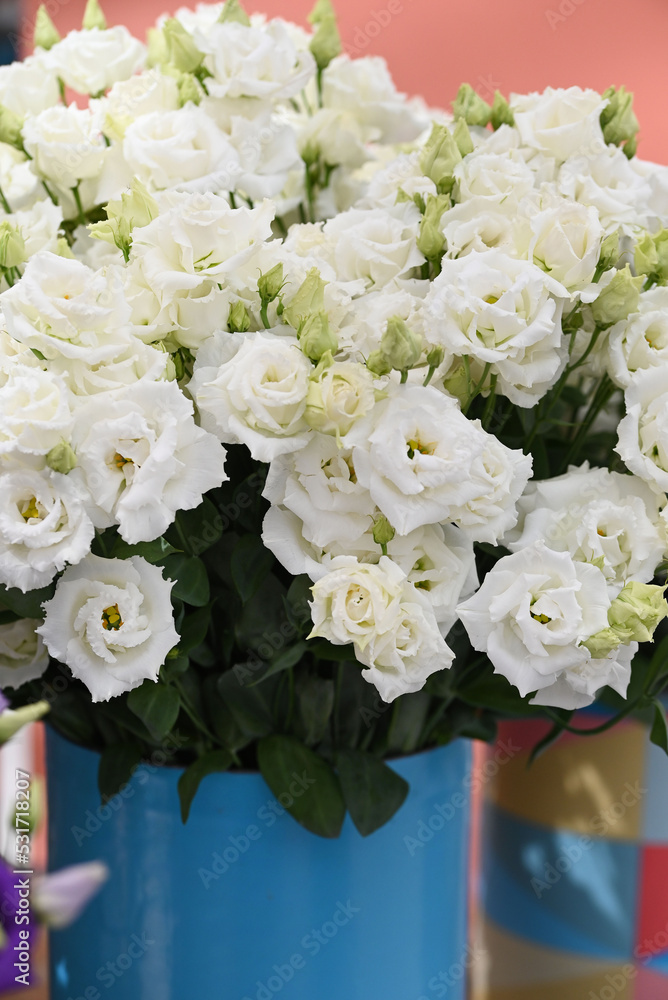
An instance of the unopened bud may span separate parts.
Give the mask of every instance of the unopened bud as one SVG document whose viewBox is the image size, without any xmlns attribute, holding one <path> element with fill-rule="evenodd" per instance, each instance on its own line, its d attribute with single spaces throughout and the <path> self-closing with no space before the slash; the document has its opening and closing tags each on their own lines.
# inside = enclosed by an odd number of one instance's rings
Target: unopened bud
<svg viewBox="0 0 668 1000">
<path fill-rule="evenodd" d="M 226 0 L 218 20 L 221 23 L 238 23 L 248 27 L 251 25 L 250 19 L 239 0 Z"/>
<path fill-rule="evenodd" d="M 512 126 L 515 124 L 515 118 L 508 102 L 500 92 L 496 89 L 491 111 L 491 123 L 494 130 L 496 130 L 504 124 Z"/>
<path fill-rule="evenodd" d="M 627 318 L 629 314 L 638 311 L 640 299 L 640 291 L 644 282 L 643 274 L 633 278 L 628 263 L 623 269 L 616 271 L 611 280 L 601 292 L 598 297 L 591 305 L 592 314 L 595 321 L 599 326 L 607 327 Z"/>
<path fill-rule="evenodd" d="M 375 543 L 384 547 L 395 538 L 396 532 L 385 515 L 379 514 L 374 519 L 373 530 L 372 534 Z"/>
<path fill-rule="evenodd" d="M 35 25 L 33 39 L 34 47 L 49 50 L 62 39 L 46 9 L 45 5 L 41 4 L 38 9 L 35 20 Z"/>
<path fill-rule="evenodd" d="M 453 105 L 453 114 L 455 118 L 463 118 L 468 125 L 484 127 L 490 122 L 492 107 L 478 95 L 468 83 L 461 85 Z"/>
<path fill-rule="evenodd" d="M 67 474 L 73 470 L 77 465 L 77 459 L 74 451 L 68 443 L 63 442 L 50 450 L 46 456 L 46 463 L 49 468 L 56 472 L 63 474 Z"/>
<path fill-rule="evenodd" d="M 309 315 L 301 325 L 298 334 L 300 346 L 304 354 L 313 361 L 319 361 L 323 355 L 329 352 L 334 355 L 338 348 L 338 341 L 336 335 L 330 331 L 328 317 L 326 312 L 322 311 Z"/>
<path fill-rule="evenodd" d="M 25 243 L 20 231 L 14 226 L 6 220 L 0 222 L 0 267 L 7 270 L 17 267 L 26 261 Z"/>
<path fill-rule="evenodd" d="M 239 299 L 230 306 L 228 318 L 228 328 L 231 333 L 244 333 L 248 331 L 251 324 L 249 312 L 245 305 Z"/>
<path fill-rule="evenodd" d="M 98 0 L 88 0 L 85 10 L 82 25 L 83 30 L 91 30 L 93 29 L 106 30 L 107 26 L 107 22 Z"/>
<path fill-rule="evenodd" d="M 262 304 L 267 304 L 273 301 L 279 295 L 284 283 L 284 278 L 283 263 L 279 262 L 266 273 L 261 275 L 258 281 L 258 290 Z"/>
<path fill-rule="evenodd" d="M 430 195 L 427 200 L 423 217 L 421 221 L 417 242 L 417 247 L 429 261 L 441 260 L 445 247 L 445 236 L 441 226 L 442 215 L 450 206 L 450 198 L 446 195 Z"/>
<path fill-rule="evenodd" d="M 454 185 L 453 171 L 462 158 L 461 154 L 453 136 L 445 125 L 434 124 L 429 138 L 420 157 L 420 167 L 423 174 L 431 179 L 437 187 L 439 193 L 449 193 Z"/>
</svg>

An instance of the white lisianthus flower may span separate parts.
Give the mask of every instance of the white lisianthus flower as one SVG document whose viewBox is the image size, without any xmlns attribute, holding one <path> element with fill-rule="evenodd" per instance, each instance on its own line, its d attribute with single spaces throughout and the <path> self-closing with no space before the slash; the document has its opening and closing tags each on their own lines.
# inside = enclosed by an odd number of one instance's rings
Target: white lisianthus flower
<svg viewBox="0 0 668 1000">
<path fill-rule="evenodd" d="M 640 228 L 647 228 L 652 213 L 650 206 L 652 194 L 648 180 L 639 174 L 621 149 L 610 146 L 595 154 L 585 151 L 564 163 L 560 170 L 557 183 L 560 191 L 570 199 L 597 210 L 606 235 L 611 234 L 621 227 L 631 236 Z"/>
<path fill-rule="evenodd" d="M 348 435 L 357 478 L 399 534 L 406 534 L 420 526 L 441 522 L 453 522 L 461 526 L 472 539 L 494 541 L 516 521 L 515 502 L 522 492 L 530 475 L 531 459 L 507 448 L 493 436 L 483 431 L 479 423 L 467 420 L 461 413 L 455 400 L 432 387 L 399 386 L 390 396 L 377 404 L 369 417 L 358 422 Z"/>
<path fill-rule="evenodd" d="M 300 153 L 308 158 L 318 153 L 325 163 L 345 166 L 353 170 L 362 165 L 367 159 L 369 155 L 365 145 L 364 130 L 352 113 L 322 107 L 303 123 L 299 122 L 298 140 Z M 396 199 L 396 188 L 394 188 L 394 199 Z"/>
<path fill-rule="evenodd" d="M 37 176 L 32 168 L 31 161 L 18 149 L 5 143 L 0 143 L 0 184 L 10 206 L 14 212 L 32 207 L 41 197 L 43 189 Z"/>
<path fill-rule="evenodd" d="M 48 51 L 48 63 L 68 87 L 80 94 L 99 95 L 117 82 L 126 80 L 144 65 L 146 53 L 145 47 L 123 26 L 119 25 L 105 30 L 94 28 L 90 30 L 72 31 Z"/>
<path fill-rule="evenodd" d="M 187 187 L 191 182 L 203 191 L 213 187 L 224 190 L 234 190 L 240 171 L 239 158 L 229 139 L 202 108 L 189 104 L 179 110 L 154 112 L 140 116 L 127 127 L 123 144 L 123 154 L 131 172 L 153 191 L 177 187 Z"/>
<path fill-rule="evenodd" d="M 561 198 L 531 217 L 530 221 L 532 236 L 528 250 L 528 259 L 543 269 L 553 278 L 570 291 L 585 285 L 592 280 L 599 260 L 601 243 L 604 233 L 596 208 Z"/>
<path fill-rule="evenodd" d="M 488 198 L 476 197 L 453 206 L 444 212 L 441 219 L 441 226 L 446 242 L 446 257 L 451 258 L 461 257 L 473 251 L 483 252 L 494 248 L 512 257 L 525 257 L 527 245 L 531 236 L 528 217 L 512 199 L 501 199 L 498 203 Z"/>
<path fill-rule="evenodd" d="M 0 67 L 0 104 L 20 117 L 29 115 L 34 116 L 45 110 L 58 104 L 60 100 L 60 95 L 57 74 L 50 64 L 48 55 L 42 51 L 36 54 Z"/>
<path fill-rule="evenodd" d="M 282 326 L 270 331 L 242 334 L 221 333 L 210 338 L 199 350 L 189 390 L 197 405 L 203 426 L 225 443 L 247 445 L 254 460 L 271 462 L 276 456 L 301 449 L 307 444 L 312 433 L 305 419 L 306 402 L 312 366 L 300 349 L 299 344 L 290 327 Z"/>
<path fill-rule="evenodd" d="M 499 561 L 487 575 L 480 589 L 457 609 L 474 649 L 487 654 L 495 669 L 517 687 L 522 697 L 538 691 L 535 703 L 555 704 L 566 709 L 575 709 L 591 703 L 600 687 L 610 684 L 624 696 L 631 671 L 618 661 L 620 653 L 605 659 L 593 659 L 590 651 L 580 644 L 608 626 L 608 609 L 611 603 L 603 573 L 593 565 L 574 561 L 567 552 L 554 552 L 541 540 Z M 553 698 L 555 684 L 559 694 L 558 701 Z"/>
<path fill-rule="evenodd" d="M 209 26 L 204 30 L 196 30 L 194 36 L 195 46 L 205 54 L 204 66 L 212 75 L 207 80 L 207 90 L 212 97 L 229 99 L 252 98 L 257 101 L 272 102 L 293 97 L 301 91 L 315 74 L 315 61 L 309 51 L 297 49 L 284 23 L 277 18 L 262 26 L 247 26 L 234 22 L 220 23 Z"/>
<path fill-rule="evenodd" d="M 618 442 L 615 449 L 630 470 L 654 489 L 662 493 L 668 493 L 668 367 L 664 366 L 650 369 L 637 375 L 625 392 L 626 414 L 618 426 Z"/>
<path fill-rule="evenodd" d="M 128 126 L 134 121 L 144 115 L 156 112 L 175 111 L 180 107 L 178 86 L 176 78 L 162 73 L 159 69 L 153 68 L 126 79 L 123 79 L 113 84 L 107 95 L 99 99 L 90 101 L 90 107 L 102 122 L 102 131 L 112 139 L 122 141 Z"/>
<path fill-rule="evenodd" d="M 340 281 L 352 281 L 362 278 L 371 286 L 383 287 L 394 279 L 404 275 L 424 263 L 425 258 L 417 248 L 416 238 L 419 221 L 419 212 L 416 206 L 407 203 L 397 207 L 394 213 L 381 209 L 364 210 L 352 209 L 337 216 L 326 223 L 323 231 L 327 239 L 325 259 L 329 257 Z"/>
<path fill-rule="evenodd" d="M 0 456 L 18 452 L 30 455 L 45 455 L 69 435 L 72 425 L 72 418 L 66 386 L 58 376 L 33 365 L 17 362 L 0 367 Z"/>
<path fill-rule="evenodd" d="M 668 287 L 658 286 L 647 291 L 641 292 L 639 310 L 612 327 L 609 332 L 606 343 L 608 357 L 607 368 L 610 376 L 617 386 L 627 388 L 639 372 L 658 367 L 668 372 Z"/>
<path fill-rule="evenodd" d="M 578 468 L 570 467 L 567 473 L 549 480 L 530 482 L 518 503 L 519 523 L 503 540 L 512 551 L 518 551 L 543 538 L 552 550 L 568 552 L 574 560 L 597 566 L 606 578 L 611 596 L 615 597 L 628 580 L 650 583 L 667 547 L 665 530 L 660 517 L 660 501 L 656 494 L 637 477 L 611 472 L 603 468 L 591 468 L 586 462 Z"/>
<path fill-rule="evenodd" d="M 86 512 L 86 495 L 79 485 L 70 477 L 46 470 L 40 471 L 16 469 L 0 477 L 0 581 L 4 586 L 17 588 L 25 592 L 48 585 L 56 574 L 68 564 L 76 564 L 88 554 L 94 534 L 94 527 Z"/>
<path fill-rule="evenodd" d="M 531 93 L 527 95 L 512 94 L 510 100 L 515 119 L 515 124 L 525 145 L 539 150 L 563 161 L 578 153 L 594 154 L 604 149 L 605 144 L 600 123 L 600 115 L 607 103 L 595 90 L 572 87 L 565 89 L 548 87 L 543 93 Z"/>
<path fill-rule="evenodd" d="M 291 172 L 303 170 L 303 164 L 297 146 L 297 138 L 294 128 L 287 122 L 275 115 L 264 114 L 250 120 L 242 116 L 231 116 L 229 140 L 239 156 L 239 172 L 235 184 L 245 195 L 256 202 L 266 198 L 277 198 L 285 188 Z"/>
<path fill-rule="evenodd" d="M 121 268 L 108 268 L 95 272 L 77 260 L 42 251 L 28 262 L 22 279 L 2 295 L 2 306 L 8 331 L 18 341 L 33 350 L 38 350 L 49 363 L 59 358 L 78 360 L 94 365 L 114 359 L 131 345 L 132 337 L 129 324 L 130 310 L 123 293 Z"/>
<path fill-rule="evenodd" d="M 58 582 L 54 597 L 44 605 L 45 621 L 38 629 L 52 657 L 69 666 L 73 675 L 84 683 L 91 693 L 93 702 L 105 701 L 138 687 L 147 679 L 155 681 L 168 652 L 179 642 L 179 636 L 175 628 L 170 597 L 173 582 L 163 579 L 162 569 L 137 556 L 126 559 L 107 559 L 91 555 L 74 567 L 68 568 Z"/>
<path fill-rule="evenodd" d="M 0 626 L 0 691 L 9 688 L 14 689 L 29 681 L 37 679 L 42 676 L 48 666 L 49 654 L 40 635 L 35 631 L 42 621 L 31 619 L 22 619 L 12 623 Z"/>
<path fill-rule="evenodd" d="M 54 204 L 49 200 L 35 202 L 31 207 L 16 211 L 11 215 L 6 217 L 6 221 L 17 227 L 25 243 L 25 255 L 26 261 L 39 252 L 44 251 L 55 252 L 63 219 L 62 209 Z"/>
<path fill-rule="evenodd" d="M 455 200 L 460 203 L 473 199 L 480 200 L 488 205 L 503 206 L 509 202 L 517 210 L 518 203 L 534 189 L 534 174 L 520 151 L 512 150 L 503 153 L 489 152 L 484 145 L 480 149 L 468 155 L 455 166 L 453 173 L 455 180 Z"/>
<path fill-rule="evenodd" d="M 72 440 L 79 465 L 72 475 L 81 476 L 94 504 L 90 511 L 95 527 L 105 528 L 117 523 L 122 538 L 130 544 L 157 538 L 170 526 L 177 511 L 198 507 L 204 493 L 220 485 L 227 477 L 224 471 L 225 452 L 215 437 L 195 424 L 192 405 L 175 382 L 144 382 L 95 396 L 76 409 Z"/>
<path fill-rule="evenodd" d="M 307 396 L 307 402 L 305 415 L 307 422 L 313 429 L 325 434 L 336 436 L 337 440 L 345 436 L 357 420 L 365 416 L 374 406 L 376 399 L 376 392 L 373 376 L 364 365 L 354 362 L 334 362 L 328 365 L 320 365 L 310 380 Z"/>
<path fill-rule="evenodd" d="M 332 561 L 331 570 L 313 585 L 312 619 L 315 624 L 310 637 L 322 636 L 337 644 L 347 644 L 353 642 L 357 658 L 368 667 L 361 676 L 376 686 L 383 700 L 390 702 L 400 695 L 420 690 L 431 673 L 451 666 L 454 656 L 442 637 L 429 602 L 421 592 L 408 582 L 402 570 L 387 557 L 383 556 L 377 565 L 359 563 L 355 557 L 342 556 Z"/>
<path fill-rule="evenodd" d="M 561 319 L 564 299 L 568 297 L 566 289 L 534 264 L 512 258 L 497 249 L 481 253 L 471 253 L 455 260 L 444 259 L 441 273 L 434 281 L 425 301 L 425 327 L 430 341 L 441 344 L 452 355 L 474 359 L 471 369 L 474 382 L 481 378 L 486 364 L 490 364 L 489 375 L 497 377 L 497 391 L 519 406 L 531 407 L 545 394 L 558 377 L 568 355 L 562 336 Z"/>
<path fill-rule="evenodd" d="M 74 103 L 68 107 L 60 105 L 48 108 L 34 117 L 28 117 L 23 128 L 24 147 L 33 159 L 33 166 L 39 174 L 63 189 L 75 188 L 80 181 L 97 178 L 101 174 L 107 151 L 105 140 L 92 113 L 87 109 L 80 109 Z"/>
</svg>

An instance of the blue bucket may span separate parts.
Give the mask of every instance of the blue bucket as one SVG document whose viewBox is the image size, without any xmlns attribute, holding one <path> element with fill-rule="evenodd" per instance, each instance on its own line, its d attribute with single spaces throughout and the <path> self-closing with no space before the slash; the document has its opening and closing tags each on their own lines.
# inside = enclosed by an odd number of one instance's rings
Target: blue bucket
<svg viewBox="0 0 668 1000">
<path fill-rule="evenodd" d="M 48 732 L 49 846 L 51 869 L 94 859 L 106 861 L 112 877 L 76 925 L 51 934 L 51 1000 L 98 1000 L 109 995 L 129 1000 L 184 1000 L 197 996 L 215 1000 L 356 1000 L 430 1000 L 447 992 L 448 1000 L 463 1000 L 470 952 L 467 946 L 467 868 L 469 831 L 470 745 L 464 741 L 392 762 L 392 767 L 412 785 L 407 801 L 390 823 L 366 839 L 361 837 L 348 817 L 339 840 L 323 840 L 303 830 L 280 806 L 258 773 L 217 773 L 203 780 L 186 826 L 181 823 L 176 784 L 181 771 L 171 767 L 140 767 L 122 793 L 102 807 L 97 790 L 98 756 Z"/>
</svg>

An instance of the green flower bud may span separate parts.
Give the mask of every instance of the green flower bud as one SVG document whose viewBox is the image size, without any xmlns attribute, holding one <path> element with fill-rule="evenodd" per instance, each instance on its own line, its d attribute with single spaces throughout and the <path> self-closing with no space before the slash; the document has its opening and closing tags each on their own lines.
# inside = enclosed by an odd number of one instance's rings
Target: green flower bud
<svg viewBox="0 0 668 1000">
<path fill-rule="evenodd" d="M 311 52 L 320 71 L 324 70 L 342 51 L 342 45 L 335 12 L 330 0 L 318 0 L 308 19 L 316 29 L 309 46 Z"/>
<path fill-rule="evenodd" d="M 16 710 L 6 709 L 0 713 L 0 744 L 4 744 L 23 727 L 42 718 L 51 709 L 48 701 L 45 700 L 18 708 Z"/>
<path fill-rule="evenodd" d="M 619 236 L 619 231 L 615 231 L 603 240 L 601 244 L 598 268 L 601 273 L 610 269 L 616 266 L 620 259 Z"/>
<path fill-rule="evenodd" d="M 443 383 L 444 387 L 449 394 L 462 402 L 466 401 L 469 397 L 470 391 L 470 379 L 467 375 L 466 368 L 462 362 L 455 367 L 451 368 L 445 378 Z"/>
<path fill-rule="evenodd" d="M 403 372 L 415 366 L 420 359 L 423 347 L 422 337 L 413 333 L 403 319 L 398 316 L 393 316 L 388 321 L 386 329 L 382 337 L 380 350 L 393 369 Z"/>
<path fill-rule="evenodd" d="M 502 125 L 506 124 L 513 126 L 515 123 L 514 115 L 507 101 L 500 92 L 496 90 L 493 103 L 491 110 L 491 123 L 495 131 Z"/>
<path fill-rule="evenodd" d="M 634 253 L 634 264 L 636 273 L 646 275 L 654 275 L 658 272 L 659 262 L 658 251 L 652 235 L 647 231 L 636 245 Z"/>
<path fill-rule="evenodd" d="M 53 470 L 62 474 L 67 474 L 73 470 L 77 465 L 77 459 L 74 451 L 68 443 L 63 442 L 50 450 L 46 456 L 46 465 Z"/>
<path fill-rule="evenodd" d="M 284 310 L 284 316 L 288 324 L 292 326 L 295 330 L 299 330 L 301 325 L 307 317 L 314 313 L 322 312 L 325 308 L 324 297 L 325 284 L 317 268 L 312 268 L 308 272 L 304 281 L 289 304 Z"/>
<path fill-rule="evenodd" d="M 441 346 L 432 346 L 426 356 L 427 363 L 429 367 L 435 370 L 442 364 L 445 356 L 445 349 Z"/>
<path fill-rule="evenodd" d="M 230 332 L 237 333 L 246 333 L 250 328 L 251 322 L 248 310 L 242 301 L 238 300 L 230 305 L 228 320 L 228 328 Z"/>
<path fill-rule="evenodd" d="M 658 262 L 657 275 L 662 282 L 668 281 L 668 230 L 663 229 L 653 236 L 653 238 L 657 253 Z"/>
<path fill-rule="evenodd" d="M 135 177 L 129 190 L 122 193 L 120 200 L 111 200 L 105 208 L 109 219 L 88 226 L 91 236 L 117 246 L 127 258 L 132 241 L 132 233 L 134 229 L 146 226 L 159 214 L 158 204 L 140 180 Z"/>
<path fill-rule="evenodd" d="M 373 527 L 373 538 L 375 543 L 382 546 L 384 550 L 388 543 L 392 541 L 395 536 L 396 532 L 385 515 L 379 514 L 374 518 Z"/>
<path fill-rule="evenodd" d="M 630 160 L 636 155 L 637 151 L 637 135 L 625 142 L 623 147 L 623 151 L 626 157 Z"/>
<path fill-rule="evenodd" d="M 367 360 L 367 369 L 375 375 L 382 376 L 388 375 L 392 370 L 392 366 L 384 354 L 381 350 L 376 350 L 370 354 Z"/>
<path fill-rule="evenodd" d="M 272 302 L 279 294 L 284 284 L 284 280 L 283 263 L 278 263 L 265 274 L 261 274 L 258 283 L 258 291 L 263 305 Z"/>
<path fill-rule="evenodd" d="M 594 659 L 605 659 L 612 651 L 620 646 L 622 642 L 622 637 L 613 628 L 609 627 L 595 634 L 581 644 L 588 649 Z"/>
<path fill-rule="evenodd" d="M 22 129 L 25 121 L 5 106 L 0 103 L 0 141 L 13 146 L 19 149 L 23 149 Z"/>
<path fill-rule="evenodd" d="M 440 194 L 450 193 L 454 185 L 453 170 L 462 158 L 461 154 L 453 136 L 445 125 L 434 124 L 429 138 L 420 157 L 420 167 L 424 175 L 430 178 L 436 185 Z"/>
<path fill-rule="evenodd" d="M 171 18 L 166 21 L 163 27 L 163 33 L 167 47 L 168 61 L 177 69 L 184 73 L 195 73 L 201 68 L 204 56 L 197 48 L 191 36 L 177 19 Z"/>
<path fill-rule="evenodd" d="M 6 220 L 0 222 L 0 268 L 7 269 L 14 268 L 25 262 L 26 258 L 25 247 L 25 242 L 18 228 L 14 226 Z"/>
<path fill-rule="evenodd" d="M 631 581 L 626 584 L 620 594 L 612 603 L 608 613 L 609 624 L 621 637 L 625 645 L 632 641 L 642 642 L 651 641 L 657 627 L 668 615 L 668 604 L 664 598 L 665 587 L 641 583 L 637 581 Z"/>
<path fill-rule="evenodd" d="M 450 206 L 450 198 L 446 195 L 430 195 L 428 197 L 417 240 L 417 246 L 427 260 L 432 261 L 441 260 L 445 247 L 445 236 L 441 227 L 441 219 L 443 214 Z"/>
<path fill-rule="evenodd" d="M 609 102 L 601 113 L 600 120 L 605 142 L 619 145 L 634 140 L 639 129 L 639 124 L 633 109 L 633 94 L 627 92 L 623 86 L 618 90 L 614 87 L 608 88 L 601 96 Z"/>
<path fill-rule="evenodd" d="M 199 106 L 203 96 L 203 91 L 196 78 L 192 73 L 180 73 L 178 77 L 178 88 L 179 104 L 181 108 L 190 102 Z"/>
<path fill-rule="evenodd" d="M 45 50 L 49 50 L 62 39 L 46 9 L 45 5 L 41 4 L 38 9 L 35 20 L 35 25 L 33 39 L 33 43 L 35 48 L 39 47 Z"/>
<path fill-rule="evenodd" d="M 147 32 L 147 64 L 149 68 L 157 66 L 165 66 L 169 60 L 169 55 L 167 43 L 165 36 L 162 30 L 155 28 L 149 28 Z"/>
<path fill-rule="evenodd" d="M 591 305 L 592 314 L 595 321 L 599 326 L 604 327 L 612 325 L 638 310 L 640 299 L 640 291 L 644 282 L 644 276 L 633 277 L 628 263 L 623 269 L 616 271 L 611 281 L 601 292 L 599 296 Z"/>
<path fill-rule="evenodd" d="M 251 25 L 251 21 L 239 0 L 226 0 L 219 18 L 219 23 L 228 23 L 232 22 L 241 24 L 247 27 Z"/>
<path fill-rule="evenodd" d="M 463 118 L 468 125 L 485 126 L 489 123 L 492 111 L 490 105 L 481 98 L 468 83 L 461 85 L 453 105 L 453 114 L 455 118 Z"/>
<path fill-rule="evenodd" d="M 59 256 L 70 259 L 74 259 L 74 255 L 72 251 L 69 243 L 66 237 L 62 236 L 58 238 L 55 251 Z"/>
<path fill-rule="evenodd" d="M 99 4 L 98 0 L 88 0 L 85 10 L 82 25 L 83 30 L 91 30 L 96 28 L 100 30 L 106 30 L 107 26 L 107 22 L 103 12 Z"/>
<path fill-rule="evenodd" d="M 305 355 L 317 363 L 327 351 L 334 355 L 338 348 L 338 341 L 336 335 L 330 331 L 327 312 L 321 311 L 309 315 L 301 325 L 298 336 L 301 349 Z"/>
<path fill-rule="evenodd" d="M 463 157 L 474 151 L 474 146 L 468 125 L 464 118 L 458 118 L 453 131 L 453 137 L 461 155 Z"/>
</svg>

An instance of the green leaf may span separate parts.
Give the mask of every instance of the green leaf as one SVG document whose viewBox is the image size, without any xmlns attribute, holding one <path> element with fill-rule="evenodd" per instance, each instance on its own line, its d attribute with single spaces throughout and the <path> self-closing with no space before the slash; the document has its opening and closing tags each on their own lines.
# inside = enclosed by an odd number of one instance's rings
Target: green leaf
<svg viewBox="0 0 668 1000">
<path fill-rule="evenodd" d="M 211 610 L 207 605 L 190 614 L 185 616 L 180 627 L 180 638 L 178 646 L 179 652 L 184 654 L 200 645 L 206 638 L 211 617 Z"/>
<path fill-rule="evenodd" d="M 266 736 L 276 728 L 276 722 L 273 711 L 273 703 L 278 681 L 271 679 L 265 684 L 255 686 L 251 683 L 256 677 L 251 665 L 237 664 L 233 669 L 225 672 L 218 678 L 218 691 L 237 724 L 243 733 L 254 738 Z"/>
<path fill-rule="evenodd" d="M 308 648 L 309 644 L 304 641 L 300 641 L 295 645 L 285 650 L 269 662 L 266 670 L 253 683 L 260 683 L 269 677 L 296 666 L 303 658 Z"/>
<path fill-rule="evenodd" d="M 177 784 L 179 796 L 182 822 L 187 823 L 192 803 L 201 782 L 209 774 L 227 771 L 233 762 L 230 754 L 225 750 L 219 749 L 205 754 L 188 767 L 180 777 Z"/>
<path fill-rule="evenodd" d="M 187 553 L 193 556 L 199 556 L 219 540 L 223 532 L 223 519 L 221 513 L 209 498 L 205 497 L 200 505 L 192 510 L 178 512 L 174 524 L 169 533 L 171 541 L 183 547 Z"/>
<path fill-rule="evenodd" d="M 98 771 L 98 786 L 103 802 L 115 796 L 123 786 L 127 784 L 141 760 L 142 755 L 140 746 L 132 741 L 107 746 L 101 754 Z"/>
<path fill-rule="evenodd" d="M 668 725 L 666 719 L 666 713 L 664 707 L 659 701 L 654 700 L 654 718 L 650 734 L 650 738 L 651 742 L 661 748 L 664 752 L 668 754 Z"/>
<path fill-rule="evenodd" d="M 121 558 L 129 558 L 136 555 L 145 559 L 149 562 L 155 564 L 180 551 L 173 546 L 164 538 L 159 538 L 149 542 L 143 542 L 131 545 L 124 541 L 121 537 L 117 535 L 110 553 L 110 557 Z"/>
<path fill-rule="evenodd" d="M 275 560 L 271 552 L 266 548 L 259 537 L 251 535 L 247 535 L 242 537 L 234 549 L 231 559 L 231 570 L 233 581 L 244 605 L 257 592 L 263 581 L 271 570 Z"/>
<path fill-rule="evenodd" d="M 43 618 L 42 604 L 52 598 L 55 591 L 55 584 L 23 594 L 18 588 L 7 588 L 0 584 L 0 605 L 3 605 L 21 618 Z"/>
<path fill-rule="evenodd" d="M 302 725 L 304 742 L 311 747 L 321 741 L 325 735 L 334 705 L 334 681 L 313 675 L 297 674 L 297 698 Z"/>
<path fill-rule="evenodd" d="M 297 822 L 311 832 L 326 838 L 335 838 L 339 836 L 345 816 L 346 808 L 338 776 L 326 761 L 291 736 L 273 735 L 261 740 L 258 745 L 258 761 L 261 773 L 272 792 Z"/>
<path fill-rule="evenodd" d="M 180 599 L 191 606 L 200 607 L 208 603 L 210 595 L 209 579 L 204 563 L 198 558 L 192 558 L 182 554 L 176 554 L 168 557 L 164 562 L 165 570 L 165 576 L 175 581 L 172 591 L 172 596 Z"/>
<path fill-rule="evenodd" d="M 168 734 L 176 723 L 180 709 L 180 696 L 176 688 L 166 684 L 146 680 L 141 686 L 129 692 L 127 702 L 130 709 L 145 725 L 151 734 L 156 740 L 160 740 Z"/>
<path fill-rule="evenodd" d="M 431 702 L 431 696 L 422 690 L 406 697 L 401 697 L 394 701 L 391 708 L 391 721 L 387 741 L 387 752 L 407 754 L 416 751 L 420 744 L 420 737 L 426 721 Z"/>
<path fill-rule="evenodd" d="M 556 722 L 553 726 L 543 738 L 532 748 L 529 759 L 529 765 L 533 763 L 537 758 L 556 742 L 557 742 L 565 731 L 564 724 Z M 564 717 L 564 723 L 568 724 L 572 715 L 570 712 Z"/>
<path fill-rule="evenodd" d="M 337 755 L 337 765 L 345 802 L 354 823 L 361 835 L 366 837 L 387 823 L 403 804 L 409 791 L 409 786 L 407 782 L 383 762 L 377 758 L 357 750 L 342 750 Z"/>
</svg>

